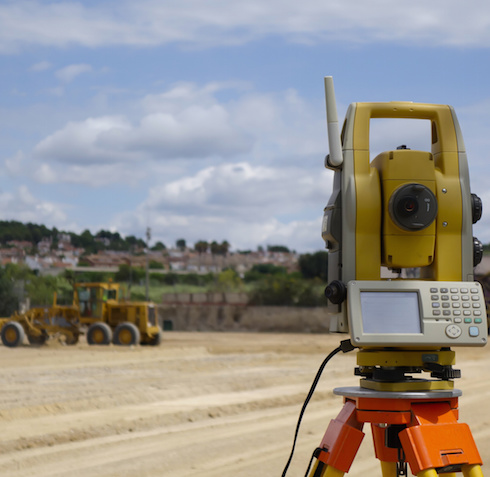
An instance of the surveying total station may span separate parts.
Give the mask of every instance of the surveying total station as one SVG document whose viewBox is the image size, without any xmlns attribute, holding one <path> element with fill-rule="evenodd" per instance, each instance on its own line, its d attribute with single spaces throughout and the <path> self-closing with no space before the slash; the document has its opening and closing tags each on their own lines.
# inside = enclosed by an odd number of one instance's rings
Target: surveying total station
<svg viewBox="0 0 490 477">
<path fill-rule="evenodd" d="M 472 226 L 482 215 L 482 201 L 470 192 L 469 173 L 464 143 L 456 115 L 451 106 L 408 102 L 354 103 L 350 104 L 340 135 L 332 77 L 325 77 L 329 150 L 324 166 L 334 171 L 333 191 L 324 213 L 322 232 L 328 251 L 328 284 L 325 293 L 329 301 L 331 331 L 349 333 L 351 337 L 338 349 L 345 352 L 358 347 L 355 374 L 360 377 L 359 386 L 334 389 L 334 394 L 344 397 L 344 406 L 337 418 L 331 421 L 319 446 L 315 450 L 306 475 L 313 477 L 339 477 L 349 470 L 364 436 L 362 429 L 365 423 L 371 424 L 375 453 L 380 462 L 383 477 L 407 475 L 408 466 L 414 476 L 431 477 L 441 474 L 454 476 L 461 471 L 465 477 L 480 477 L 482 462 L 469 427 L 458 421 L 458 397 L 463 393 L 454 387 L 454 379 L 460 377 L 460 371 L 453 368 L 455 357 L 453 347 L 486 345 L 488 329 L 485 302 L 481 285 L 474 280 L 473 270 L 482 258 L 482 244 L 472 235 Z M 431 129 L 431 151 L 414 150 L 402 145 L 370 158 L 370 121 L 377 118 L 429 120 Z"/>
</svg>

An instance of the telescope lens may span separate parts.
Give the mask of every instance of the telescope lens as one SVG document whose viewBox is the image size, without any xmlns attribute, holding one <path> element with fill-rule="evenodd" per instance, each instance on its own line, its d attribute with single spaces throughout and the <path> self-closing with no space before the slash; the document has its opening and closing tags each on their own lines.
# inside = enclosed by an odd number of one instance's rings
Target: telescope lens
<svg viewBox="0 0 490 477">
<path fill-rule="evenodd" d="M 422 230 L 429 226 L 435 219 L 437 212 L 437 199 L 431 190 L 427 187 L 420 184 L 413 183 L 400 186 L 392 195 L 389 202 L 389 213 L 391 218 L 396 225 L 404 230 L 413 231 Z"/>
<path fill-rule="evenodd" d="M 416 197 L 412 196 L 407 196 L 400 199 L 399 204 L 398 211 L 400 215 L 407 217 L 417 212 L 418 210 L 418 205 Z"/>
</svg>

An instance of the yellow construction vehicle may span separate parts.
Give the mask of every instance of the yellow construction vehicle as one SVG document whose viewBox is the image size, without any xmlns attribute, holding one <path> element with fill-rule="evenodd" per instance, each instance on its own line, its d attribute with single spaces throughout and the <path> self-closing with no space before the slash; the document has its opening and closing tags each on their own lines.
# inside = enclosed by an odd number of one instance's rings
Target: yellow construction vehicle
<svg viewBox="0 0 490 477">
<path fill-rule="evenodd" d="M 56 305 L 52 307 L 39 307 L 33 308 L 24 313 L 15 313 L 9 318 L 0 320 L 1 330 L 0 335 L 4 345 L 10 347 L 15 347 L 22 344 L 26 335 L 29 343 L 35 345 L 41 345 L 45 343 L 49 336 L 60 335 L 64 337 L 65 344 L 71 345 L 77 343 L 81 332 L 78 320 L 78 309 L 73 306 L 64 306 Z"/>
<path fill-rule="evenodd" d="M 161 341 L 161 330 L 157 323 L 155 304 L 148 302 L 131 302 L 120 299 L 120 285 L 115 283 L 82 283 L 74 285 L 74 303 L 80 311 L 79 320 L 82 325 L 87 325 L 87 343 L 102 345 L 112 343 L 119 345 L 129 345 L 140 344 L 158 345 Z"/>
<path fill-rule="evenodd" d="M 26 335 L 30 344 L 43 344 L 50 336 L 59 335 L 63 337 L 66 344 L 74 344 L 78 342 L 79 336 L 85 330 L 88 344 L 93 345 L 107 345 L 112 342 L 117 345 L 134 345 L 138 344 L 159 345 L 161 341 L 162 333 L 157 323 L 155 304 L 148 302 L 132 302 L 120 299 L 120 285 L 111 282 L 107 283 L 79 283 L 74 285 L 74 296 L 72 305 L 64 306 L 57 304 L 55 294 L 53 306 L 33 308 L 22 314 L 16 313 L 7 319 L 0 319 L 1 330 L 0 335 L 4 346 L 15 347 L 22 344 Z"/>
</svg>

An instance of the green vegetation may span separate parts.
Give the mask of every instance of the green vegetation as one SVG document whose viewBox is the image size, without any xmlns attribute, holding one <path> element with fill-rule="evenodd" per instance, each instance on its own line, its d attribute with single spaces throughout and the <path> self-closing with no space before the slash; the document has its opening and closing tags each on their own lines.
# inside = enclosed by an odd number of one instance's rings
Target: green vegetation
<svg viewBox="0 0 490 477">
<path fill-rule="evenodd" d="M 315 255 L 315 258 L 310 258 L 306 261 L 311 265 L 307 268 L 308 276 L 301 272 L 287 273 L 285 268 L 269 264 L 254 265 L 250 271 L 246 273 L 244 278 L 245 282 L 252 285 L 249 295 L 250 304 L 265 306 L 306 306 L 306 307 L 326 305 L 326 300 L 323 294 L 325 284 L 321 279 L 325 275 L 322 266 L 326 264 L 324 255 Z M 314 259 L 318 261 L 318 264 L 314 263 Z"/>
<path fill-rule="evenodd" d="M 259 305 L 316 306 L 325 304 L 323 289 L 326 280 L 327 252 L 300 255 L 299 264 L 300 272 L 290 273 L 283 267 L 270 264 L 255 265 L 241 278 L 234 269 L 226 269 L 216 274 L 207 274 L 164 272 L 162 264 L 155 261 L 149 262 L 149 297 L 156 302 L 160 302 L 162 294 L 171 292 L 184 293 L 211 292 L 247 292 L 252 303 Z M 116 273 L 100 272 L 77 272 L 67 271 L 59 276 L 39 276 L 25 265 L 10 264 L 0 270 L 0 316 L 8 316 L 18 308 L 18 303 L 29 298 L 31 306 L 44 306 L 52 304 L 55 292 L 58 303 L 69 304 L 72 298 L 72 283 L 77 282 L 105 282 L 109 280 L 125 284 L 132 299 L 144 299 L 146 295 L 146 271 L 142 268 L 132 267 L 128 264 L 121 265 Z M 85 255 L 105 250 L 128 251 L 138 255 L 146 246 L 145 241 L 134 236 L 122 237 L 119 233 L 102 230 L 93 235 L 88 229 L 79 234 L 65 232 L 30 223 L 25 224 L 15 221 L 0 221 L 0 245 L 6 247 L 10 241 L 24 241 L 32 244 L 27 253 L 36 253 L 39 242 L 47 241 L 52 249 L 56 249 L 63 234 L 69 236 L 72 246 L 85 249 Z M 210 253 L 214 256 L 226 256 L 231 245 L 225 240 L 221 242 L 200 240 L 194 244 L 194 250 L 200 254 Z M 283 245 L 267 245 L 268 253 L 290 253 L 289 248 Z M 174 245 L 185 252 L 187 245 L 185 238 L 179 238 Z M 161 242 L 156 242 L 152 250 L 165 251 L 167 247 Z M 244 250 L 242 254 L 253 253 Z M 258 251 L 263 251 L 263 247 L 258 247 Z"/>
<path fill-rule="evenodd" d="M 293 274 L 287 275 L 269 275 L 257 283 L 249 296 L 251 304 L 265 306 L 300 306 L 304 307 L 321 306 L 326 305 L 326 300 L 323 295 L 322 291 L 325 285 L 320 282 L 314 281 L 307 281 Z"/>
<path fill-rule="evenodd" d="M 15 293 L 14 289 L 14 285 L 13 281 L 9 277 L 7 271 L 4 269 L 0 269 L 0 317 L 6 317 L 10 316 L 13 312 L 17 310 L 18 299 Z"/>
<path fill-rule="evenodd" d="M 70 303 L 72 299 L 72 288 L 69 277 L 63 276 L 48 276 L 42 277 L 38 276 L 25 265 L 7 264 L 4 269 L 0 269 L 0 296 L 2 299 L 1 316 L 8 316 L 17 310 L 19 301 L 29 298 L 31 306 L 46 306 L 53 303 L 54 292 L 57 292 L 58 303 Z"/>
<path fill-rule="evenodd" d="M 290 251 L 288 247 L 281 245 L 268 245 L 267 247 L 267 251 L 270 252 L 277 252 L 290 253 Z"/>
<path fill-rule="evenodd" d="M 149 279 L 149 299 L 159 303 L 163 293 L 240 292 L 248 293 L 251 304 L 269 306 L 321 306 L 327 304 L 322 292 L 325 285 L 326 253 L 320 252 L 316 254 L 303 256 L 300 260 L 301 272 L 288 273 L 284 267 L 267 264 L 254 265 L 242 278 L 234 269 L 226 269 L 216 274 L 208 274 L 163 272 L 156 267 L 150 268 Z M 72 283 L 77 282 L 105 282 L 111 280 L 124 284 L 132 300 L 144 300 L 146 296 L 145 278 L 146 274 L 143 268 L 131 267 L 127 264 L 121 265 L 116 273 L 87 271 L 81 272 L 65 271 L 61 276 L 39 276 L 25 265 L 8 264 L 5 268 L 0 268 L 0 316 L 10 316 L 18 307 L 19 302 L 29 298 L 31 306 L 50 306 L 55 292 L 58 304 L 69 304 L 72 300 Z"/>
<path fill-rule="evenodd" d="M 0 221 L 0 244 L 4 246 L 11 241 L 27 241 L 32 243 L 34 250 L 43 239 L 51 241 L 51 247 L 56 249 L 60 234 L 65 234 L 70 237 L 71 244 L 75 247 L 80 248 L 84 248 L 86 253 L 96 253 L 102 250 L 128 251 L 145 248 L 146 244 L 143 240 L 134 236 L 128 236 L 124 238 L 117 232 L 113 232 L 101 230 L 94 235 L 87 229 L 79 235 L 75 233 L 60 231 L 56 228 L 49 229 L 43 225 L 38 225 L 30 223 L 25 224 L 15 221 Z M 161 242 L 157 242 L 152 249 L 159 250 L 165 250 L 165 245 Z"/>
<path fill-rule="evenodd" d="M 59 234 L 58 229 L 49 229 L 43 225 L 38 225 L 30 223 L 25 224 L 15 221 L 0 221 L 0 243 L 5 244 L 10 241 L 14 240 L 21 241 L 28 241 L 36 244 L 44 238 L 53 238 Z"/>
<path fill-rule="evenodd" d="M 327 278 L 328 253 L 324 251 L 320 251 L 313 254 L 304 254 L 299 257 L 299 266 L 302 276 L 307 279 L 319 278 L 326 282 Z"/>
</svg>

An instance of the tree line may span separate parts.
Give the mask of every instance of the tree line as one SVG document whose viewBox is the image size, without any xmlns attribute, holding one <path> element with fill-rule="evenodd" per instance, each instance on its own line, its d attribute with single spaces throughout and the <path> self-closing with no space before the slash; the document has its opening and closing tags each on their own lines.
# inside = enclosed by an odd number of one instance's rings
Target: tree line
<svg viewBox="0 0 490 477">
<path fill-rule="evenodd" d="M 132 235 L 123 238 L 118 232 L 113 232 L 105 230 L 101 230 L 94 234 L 87 229 L 80 234 L 60 230 L 55 227 L 50 229 L 44 225 L 29 223 L 25 224 L 17 221 L 0 221 L 0 245 L 5 246 L 12 241 L 23 241 L 30 242 L 35 250 L 37 248 L 37 244 L 43 240 L 50 240 L 52 250 L 57 249 L 61 235 L 66 235 L 70 237 L 70 241 L 73 246 L 79 248 L 84 248 L 87 253 L 94 253 L 104 249 L 125 251 L 129 251 L 133 249 L 143 248 L 147 245 L 143 240 Z M 161 244 L 157 242 L 154 247 L 158 249 Z"/>
<path fill-rule="evenodd" d="M 60 236 L 65 235 L 70 236 L 70 243 L 77 248 L 83 248 L 87 254 L 95 253 L 106 250 L 136 252 L 146 248 L 147 244 L 144 240 L 133 235 L 123 237 L 120 233 L 102 229 L 94 234 L 88 229 L 79 234 L 73 232 L 60 230 L 55 227 L 49 228 L 44 225 L 14 221 L 0 221 L 0 245 L 7 246 L 10 241 L 20 241 L 31 242 L 34 254 L 40 241 L 48 239 L 53 250 L 58 248 Z M 230 244 L 225 240 L 220 243 L 214 241 L 198 240 L 194 245 L 194 250 L 200 254 L 209 252 L 214 255 L 227 255 L 230 249 Z M 268 245 L 266 249 L 270 252 L 290 252 L 288 247 L 281 245 Z M 163 251 L 167 249 L 166 245 L 159 240 L 149 248 L 153 251 Z M 176 248 L 183 251 L 187 249 L 187 241 L 183 238 L 178 238 L 175 243 Z M 258 247 L 258 251 L 263 251 L 263 247 Z M 239 253 L 250 253 L 250 251 L 244 251 Z"/>
<path fill-rule="evenodd" d="M 322 291 L 326 280 L 327 252 L 317 252 L 313 254 L 304 254 L 299 257 L 299 271 L 290 273 L 283 267 L 271 264 L 256 264 L 241 277 L 235 270 L 229 268 L 217 273 L 200 274 L 194 273 L 176 273 L 171 271 L 166 273 L 149 272 L 151 286 L 158 287 L 181 285 L 202 287 L 214 291 L 247 291 L 250 303 L 257 305 L 320 306 L 326 303 Z M 55 291 L 60 304 L 70 304 L 72 295 L 72 283 L 77 282 L 104 282 L 111 280 L 128 285 L 142 283 L 146 274 L 143 268 L 131 268 L 125 264 L 120 266 L 117 273 L 93 271 L 74 272 L 69 270 L 58 276 L 40 276 L 23 264 L 8 264 L 0 269 L 0 317 L 7 317 L 17 310 L 19 303 L 29 297 L 31 306 L 49 306 L 52 302 Z M 145 297 L 135 295 L 131 298 L 141 300 Z"/>
</svg>

